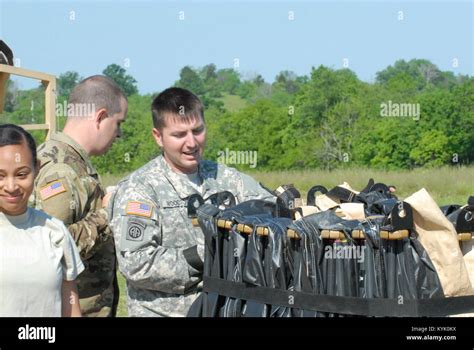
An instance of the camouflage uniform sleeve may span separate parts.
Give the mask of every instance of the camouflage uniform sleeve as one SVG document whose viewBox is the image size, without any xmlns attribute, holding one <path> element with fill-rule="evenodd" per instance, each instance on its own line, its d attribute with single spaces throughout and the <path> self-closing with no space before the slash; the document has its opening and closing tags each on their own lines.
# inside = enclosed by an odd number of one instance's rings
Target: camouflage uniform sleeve
<svg viewBox="0 0 474 350">
<path fill-rule="evenodd" d="M 82 257 L 86 259 L 90 258 L 94 253 L 94 252 L 100 248 L 102 244 L 108 240 L 112 235 L 111 231 L 108 225 L 108 215 L 106 209 L 102 208 L 98 210 L 89 212 L 82 220 L 68 226 L 68 228 L 78 247 Z"/>
<path fill-rule="evenodd" d="M 78 220 L 83 212 L 88 201 L 88 196 L 87 189 L 83 182 L 70 166 L 62 163 L 58 163 L 41 170 L 36 183 L 35 190 L 35 204 L 36 208 L 42 210 L 48 214 L 62 221 L 68 228 L 80 252 L 81 258 L 86 259 L 90 258 L 99 247 L 110 235 L 110 229 L 108 228 L 107 213 L 105 209 L 89 212 L 82 220 Z"/>
<path fill-rule="evenodd" d="M 166 293 L 182 294 L 202 280 L 202 266 L 196 265 L 196 258 L 202 264 L 203 246 L 196 245 L 185 249 L 161 245 L 161 227 L 159 211 L 159 203 L 152 197 L 154 192 L 152 188 L 147 189 L 145 184 L 130 182 L 122 184 L 119 188 L 109 207 L 111 220 L 110 225 L 113 232 L 117 255 L 119 270 L 134 287 L 143 289 L 154 290 Z"/>
</svg>

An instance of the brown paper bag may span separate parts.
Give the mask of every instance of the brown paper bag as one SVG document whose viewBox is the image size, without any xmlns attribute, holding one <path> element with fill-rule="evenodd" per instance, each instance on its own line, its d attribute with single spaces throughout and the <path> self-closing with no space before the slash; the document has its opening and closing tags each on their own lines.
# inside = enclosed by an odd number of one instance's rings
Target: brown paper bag
<svg viewBox="0 0 474 350">
<path fill-rule="evenodd" d="M 295 220 L 301 219 L 303 217 L 316 213 L 320 212 L 320 211 L 317 207 L 313 206 L 304 206 L 306 205 L 298 207 L 301 209 L 302 213 L 301 215 L 298 211 L 296 212 L 295 213 Z"/>
<path fill-rule="evenodd" d="M 467 268 L 471 284 L 472 285 L 474 290 L 474 239 L 469 240 L 471 241 L 463 241 L 461 244 L 461 249 L 464 256 L 464 260 Z M 456 315 L 454 316 L 470 317 L 474 317 L 474 313 L 468 313 L 470 314 L 464 314 Z"/>
<path fill-rule="evenodd" d="M 427 252 L 438 274 L 445 296 L 457 296 L 474 294 L 469 277 L 468 271 L 461 251 L 454 226 L 451 223 L 443 214 L 437 205 L 424 188 L 404 200 L 408 203 L 413 207 L 413 217 L 415 229 L 419 236 L 418 239 Z"/>
<path fill-rule="evenodd" d="M 473 238 L 469 241 L 463 241 L 461 244 L 461 249 L 464 256 L 464 260 L 468 271 L 471 283 L 471 285 L 474 290 L 474 238 Z M 463 208 L 467 206 L 466 204 Z"/>
<path fill-rule="evenodd" d="M 322 211 L 328 210 L 336 207 L 340 205 L 340 201 L 338 200 L 334 200 L 328 196 L 324 194 L 316 196 L 316 206 Z M 342 183 L 344 184 L 338 185 L 338 186 L 346 189 L 349 190 L 355 194 L 361 193 L 351 188 L 351 186 L 346 182 Z"/>
<path fill-rule="evenodd" d="M 365 220 L 365 216 L 364 205 L 363 203 L 341 203 L 336 211 L 336 214 L 341 214 L 344 219 L 349 220 Z"/>
<path fill-rule="evenodd" d="M 461 247 L 464 258 L 465 263 L 468 270 L 469 276 L 471 283 L 472 286 L 474 286 L 474 238 L 469 241 L 462 242 L 462 243 Z"/>
</svg>

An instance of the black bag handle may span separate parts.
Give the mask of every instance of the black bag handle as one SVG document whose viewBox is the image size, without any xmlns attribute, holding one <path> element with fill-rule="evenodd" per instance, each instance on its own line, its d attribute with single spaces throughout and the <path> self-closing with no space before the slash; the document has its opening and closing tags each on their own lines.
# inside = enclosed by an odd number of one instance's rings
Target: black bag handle
<svg viewBox="0 0 474 350">
<path fill-rule="evenodd" d="M 321 194 L 325 194 L 328 192 L 327 188 L 321 185 L 316 185 L 309 189 L 307 196 L 307 205 L 315 206 L 316 204 L 315 197 L 316 199 L 316 193 L 320 192 Z"/>
</svg>

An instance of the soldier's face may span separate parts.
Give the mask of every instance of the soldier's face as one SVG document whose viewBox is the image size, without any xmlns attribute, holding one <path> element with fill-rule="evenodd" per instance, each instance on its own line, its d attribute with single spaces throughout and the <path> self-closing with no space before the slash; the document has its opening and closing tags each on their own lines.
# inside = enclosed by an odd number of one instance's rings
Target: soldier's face
<svg viewBox="0 0 474 350">
<path fill-rule="evenodd" d="M 34 188 L 34 181 L 36 174 L 36 170 L 32 159 L 32 155 L 25 142 L 20 145 L 10 145 L 0 147 L 0 211 L 8 215 L 19 215 L 23 213 L 27 210 L 28 200 Z"/>
<path fill-rule="evenodd" d="M 153 134 L 156 142 L 162 148 L 165 159 L 173 170 L 178 173 L 192 173 L 196 171 L 200 160 L 204 151 L 206 138 L 206 129 L 202 118 L 195 118 L 188 122 L 170 116 L 166 118 L 166 124 L 161 131 L 155 128 L 153 130 Z"/>
</svg>

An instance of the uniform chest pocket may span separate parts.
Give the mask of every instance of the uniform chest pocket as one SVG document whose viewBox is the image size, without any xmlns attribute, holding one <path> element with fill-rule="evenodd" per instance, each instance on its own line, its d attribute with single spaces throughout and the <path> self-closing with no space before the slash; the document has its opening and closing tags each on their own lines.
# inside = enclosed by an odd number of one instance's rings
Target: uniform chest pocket
<svg viewBox="0 0 474 350">
<path fill-rule="evenodd" d="M 197 244 L 196 236 L 197 236 L 196 228 L 193 227 L 191 220 L 188 216 L 186 207 L 182 206 L 178 206 L 174 207 L 163 207 L 161 211 L 162 245 L 165 247 L 176 248 L 180 248 L 184 249 L 193 246 Z"/>
</svg>

